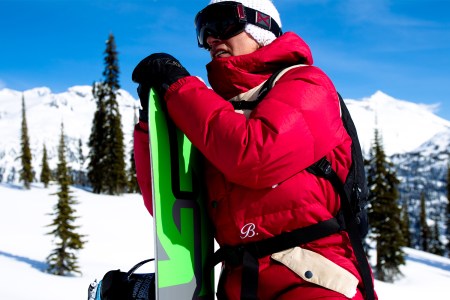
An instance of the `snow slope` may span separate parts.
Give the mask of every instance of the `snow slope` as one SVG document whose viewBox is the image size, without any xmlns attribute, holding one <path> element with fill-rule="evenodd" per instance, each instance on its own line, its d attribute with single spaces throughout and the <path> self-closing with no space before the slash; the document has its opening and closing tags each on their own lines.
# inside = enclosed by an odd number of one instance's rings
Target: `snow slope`
<svg viewBox="0 0 450 300">
<path fill-rule="evenodd" d="M 46 258 L 53 248 L 52 237 L 46 234 L 52 228 L 46 227 L 53 220 L 51 215 L 58 196 L 52 195 L 56 190 L 55 185 L 48 190 L 35 185 L 30 192 L 13 186 L 0 186 L 0 299 L 9 300 L 64 300 L 87 299 L 87 289 L 91 281 L 112 269 L 121 269 L 126 271 L 138 262 L 154 256 L 152 233 L 152 219 L 145 209 L 140 194 L 131 194 L 120 197 L 97 195 L 78 189 L 74 189 L 74 195 L 79 204 L 75 208 L 79 217 L 75 224 L 80 226 L 79 233 L 86 234 L 88 242 L 79 253 L 79 263 L 83 276 L 59 277 L 42 272 L 46 269 Z"/>
<path fill-rule="evenodd" d="M 0 299 L 11 300 L 74 300 L 87 299 L 87 288 L 93 279 L 102 277 L 108 270 L 115 269 L 127 270 L 140 261 L 153 256 L 152 219 L 145 209 L 140 195 L 132 194 L 117 196 L 95 195 L 80 189 L 72 188 L 75 198 L 79 203 L 76 207 L 78 218 L 75 224 L 80 225 L 79 233 L 86 234 L 88 242 L 79 253 L 79 263 L 83 274 L 69 277 L 58 277 L 44 272 L 46 267 L 45 258 L 53 248 L 51 236 L 45 234 L 51 230 L 45 226 L 51 223 L 52 216 L 48 215 L 57 201 L 55 194 L 56 185 L 46 189 L 39 185 L 35 185 L 28 191 L 14 185 L 0 184 Z M 393 284 L 376 281 L 375 286 L 380 300 L 391 300 L 406 299 L 410 300 L 437 299 L 448 299 L 448 285 L 450 285 L 450 259 L 441 257 L 406 248 L 407 264 L 401 269 L 405 277 Z M 142 267 L 143 272 L 153 271 L 152 265 Z"/>
</svg>

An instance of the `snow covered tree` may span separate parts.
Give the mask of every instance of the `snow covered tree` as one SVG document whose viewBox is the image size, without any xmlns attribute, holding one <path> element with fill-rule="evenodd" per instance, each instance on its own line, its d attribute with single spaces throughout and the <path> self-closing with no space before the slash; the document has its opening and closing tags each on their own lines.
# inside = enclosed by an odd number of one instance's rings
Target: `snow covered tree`
<svg viewBox="0 0 450 300">
<path fill-rule="evenodd" d="M 49 183 L 51 179 L 51 172 L 50 168 L 48 164 L 47 150 L 45 144 L 44 143 L 43 147 L 42 168 L 41 169 L 40 180 L 44 185 L 47 189 Z"/>
<path fill-rule="evenodd" d="M 96 100 L 97 106 L 97 110 L 95 113 L 89 143 L 90 151 L 89 156 L 88 177 L 93 189 L 93 193 L 104 193 L 114 195 L 119 195 L 126 191 L 127 185 L 126 171 L 125 170 L 124 139 L 121 122 L 121 117 L 116 97 L 120 88 L 119 81 L 119 71 L 118 60 L 114 36 L 111 33 L 106 43 L 105 58 L 104 57 L 105 68 L 103 72 L 104 81 L 93 84 L 93 95 Z"/>
<path fill-rule="evenodd" d="M 406 244 L 403 237 L 403 225 L 401 219 L 401 209 L 398 204 L 399 193 L 397 187 L 399 183 L 392 165 L 387 159 L 382 145 L 381 138 L 377 129 L 374 131 L 374 141 L 372 146 L 368 164 L 369 204 L 369 217 L 371 228 L 371 236 L 376 243 L 377 256 L 375 270 L 375 275 L 378 280 L 388 282 L 392 282 L 401 275 L 399 267 L 405 263 L 402 247 Z"/>
<path fill-rule="evenodd" d="M 34 174 L 32 166 L 32 156 L 30 146 L 26 116 L 25 100 L 22 94 L 22 114 L 21 137 L 21 154 L 20 158 L 21 158 L 22 167 L 19 173 L 20 175 L 20 180 L 23 181 L 24 187 L 29 190 L 34 178 Z"/>
<path fill-rule="evenodd" d="M 57 193 L 58 201 L 54 208 L 54 212 L 50 215 L 54 216 L 53 222 L 48 226 L 55 228 L 47 234 L 54 236 L 56 248 L 50 254 L 47 258 L 48 268 L 49 273 L 63 276 L 72 273 L 81 273 L 79 269 L 78 262 L 77 251 L 84 247 L 85 241 L 81 239 L 85 237 L 75 232 L 80 227 L 73 225 L 77 218 L 75 215 L 76 211 L 73 207 L 77 203 L 71 194 L 70 187 L 70 176 L 66 161 L 65 155 L 66 149 L 64 137 L 64 128 L 61 124 L 61 135 L 58 150 L 58 157 L 59 161 L 57 167 L 57 172 L 56 172 L 59 189 Z"/>
</svg>

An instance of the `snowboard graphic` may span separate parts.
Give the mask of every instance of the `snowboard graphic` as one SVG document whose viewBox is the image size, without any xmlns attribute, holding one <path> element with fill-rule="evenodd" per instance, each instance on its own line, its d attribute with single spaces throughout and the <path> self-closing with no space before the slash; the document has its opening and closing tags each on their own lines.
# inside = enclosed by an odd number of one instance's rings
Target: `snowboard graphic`
<svg viewBox="0 0 450 300">
<path fill-rule="evenodd" d="M 205 206 L 203 202 L 206 195 L 202 186 L 201 171 L 201 155 L 191 144 L 187 138 L 174 124 L 163 110 L 157 95 L 152 88 L 149 99 L 149 118 L 150 152 L 154 214 L 156 269 L 156 299 L 162 300 L 185 299 L 198 299 L 205 300 L 214 299 L 213 282 L 212 273 L 206 265 L 207 256 L 215 251 L 211 227 L 207 218 Z"/>
</svg>

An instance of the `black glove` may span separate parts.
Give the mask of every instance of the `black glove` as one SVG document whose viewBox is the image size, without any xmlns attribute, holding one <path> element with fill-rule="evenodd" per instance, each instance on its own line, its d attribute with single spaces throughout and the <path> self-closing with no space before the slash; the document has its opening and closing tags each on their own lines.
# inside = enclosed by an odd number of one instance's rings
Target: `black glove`
<svg viewBox="0 0 450 300">
<path fill-rule="evenodd" d="M 183 67 L 179 61 L 169 54 L 163 53 L 155 53 L 142 60 L 135 68 L 132 74 L 132 80 L 141 85 L 138 88 L 138 93 L 141 100 L 141 105 L 145 108 L 146 107 L 142 102 L 148 101 L 148 94 L 150 87 L 154 88 L 160 97 L 164 97 L 166 91 L 169 87 L 172 84 L 183 77 L 190 76 L 189 72 Z M 147 98 L 142 98 L 141 95 Z"/>
<path fill-rule="evenodd" d="M 142 108 L 139 113 L 141 121 L 148 122 L 148 110 L 149 92 L 151 87 L 155 88 L 156 93 L 161 97 L 164 98 L 165 93 L 171 84 L 182 78 L 190 75 L 188 71 L 183 67 L 179 61 L 169 54 L 163 53 L 155 53 L 142 60 L 135 68 L 132 74 L 132 80 L 139 84 L 137 90 L 140 100 Z"/>
<path fill-rule="evenodd" d="M 137 88 L 137 93 L 139 97 L 141 105 L 142 108 L 139 111 L 139 120 L 148 123 L 148 108 L 149 100 L 150 86 L 147 84 L 139 84 Z"/>
</svg>

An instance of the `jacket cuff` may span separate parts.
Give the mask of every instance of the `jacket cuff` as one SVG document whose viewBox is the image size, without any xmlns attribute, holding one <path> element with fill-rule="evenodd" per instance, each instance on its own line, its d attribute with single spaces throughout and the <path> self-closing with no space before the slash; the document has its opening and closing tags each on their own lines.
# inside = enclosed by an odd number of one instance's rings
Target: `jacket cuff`
<svg viewBox="0 0 450 300">
<path fill-rule="evenodd" d="M 188 81 L 192 78 L 198 78 L 195 76 L 187 76 L 182 78 L 181 78 L 169 86 L 169 87 L 166 92 L 166 94 L 164 98 L 167 102 L 168 96 L 167 98 L 167 94 L 169 94 L 176 91 Z"/>
</svg>

